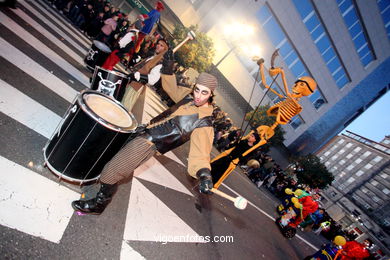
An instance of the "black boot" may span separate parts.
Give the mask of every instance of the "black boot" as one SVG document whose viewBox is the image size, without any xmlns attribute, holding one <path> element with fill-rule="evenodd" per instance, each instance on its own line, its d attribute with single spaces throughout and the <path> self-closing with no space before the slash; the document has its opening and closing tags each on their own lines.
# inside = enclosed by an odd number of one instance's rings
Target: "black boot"
<svg viewBox="0 0 390 260">
<path fill-rule="evenodd" d="M 95 198 L 88 200 L 85 201 L 81 200 L 74 201 L 72 202 L 72 206 L 74 210 L 79 211 L 86 214 L 90 214 L 99 215 L 103 212 L 106 207 L 110 202 L 113 196 L 117 189 L 117 184 L 113 184 L 111 185 L 102 183 L 100 189 Z"/>
</svg>

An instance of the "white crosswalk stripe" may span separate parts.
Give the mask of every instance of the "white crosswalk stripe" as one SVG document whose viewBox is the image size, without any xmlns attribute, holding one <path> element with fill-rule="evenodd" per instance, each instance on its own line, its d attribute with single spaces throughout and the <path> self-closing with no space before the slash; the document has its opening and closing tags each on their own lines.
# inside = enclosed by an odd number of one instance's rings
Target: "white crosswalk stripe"
<svg viewBox="0 0 390 260">
<path fill-rule="evenodd" d="M 48 8 L 49 12 L 48 12 L 41 6 L 37 3 L 36 4 L 36 5 L 41 11 L 47 15 L 52 19 L 59 22 L 59 24 L 63 30 L 67 32 L 72 35 L 75 34 L 78 39 L 80 39 L 80 44 L 87 48 L 89 48 L 92 42 L 88 39 L 81 33 L 77 30 L 73 28 L 70 28 L 67 21 L 61 16 L 49 7 Z M 45 2 L 40 0 L 35 1 L 41 3 L 47 6 Z M 28 2 L 36 2 L 34 1 L 26 1 L 22 0 L 21 3 Z"/>
<path fill-rule="evenodd" d="M 26 55 L 11 45 L 6 41 L 2 38 L 0 38 L 0 51 L 2 56 L 16 66 L 20 68 L 25 72 L 34 78 L 38 80 L 44 85 L 55 93 L 69 102 L 72 102 L 77 94 L 77 91 L 76 91 L 64 82 L 55 76 L 49 71 L 34 61 Z"/>
<path fill-rule="evenodd" d="M 89 79 L 83 74 L 78 70 L 66 61 L 66 60 L 50 49 L 43 43 L 20 26 L 3 13 L 0 11 L 0 20 L 3 25 L 10 28 L 13 28 L 13 31 L 20 37 L 27 40 L 30 45 L 43 54 L 52 61 L 58 65 L 64 70 L 77 79 L 83 84 L 87 87 L 89 84 Z"/>
<path fill-rule="evenodd" d="M 25 125 L 31 129 L 47 138 L 51 137 L 54 131 L 61 120 L 59 116 L 24 94 L 0 79 L 0 96 L 8 98 L 2 100 L 0 104 L 0 111 L 10 117 L 14 118 L 19 122 Z"/>
<path fill-rule="evenodd" d="M 80 195 L 62 185 L 56 183 L 29 169 L 29 165 L 19 165 L 0 155 L 0 166 L 9 174 L 0 176 L 0 187 L 3 191 L 0 195 L 0 201 L 5 200 L 0 205 L 0 224 L 13 228 L 25 233 L 43 238 L 59 244 L 73 212 L 69 203 Z M 198 235 L 195 231 L 171 210 L 157 197 L 142 184 L 137 179 L 160 185 L 191 197 L 192 193 L 185 187 L 156 159 L 152 158 L 149 162 L 136 170 L 129 203 L 131 211 L 140 209 L 140 214 L 136 215 L 128 214 L 124 227 L 124 233 L 121 258 L 126 258 L 130 256 L 142 259 L 142 255 L 130 247 L 125 241 L 137 240 L 158 241 L 158 236 L 175 234 L 182 235 Z M 6 76 L 0 74 L 0 112 L 31 130 L 47 139 L 51 137 L 61 119 L 58 115 L 39 103 L 39 100 L 33 99 L 1 78 Z M 71 80 L 65 82 L 53 74 L 51 70 L 28 56 L 28 52 L 19 50 L 6 39 L 0 37 L 0 53 L 3 58 L 44 86 L 58 98 L 64 99 L 69 103 L 73 102 L 78 92 L 73 88 Z M 23 39 L 35 49 L 56 64 L 66 72 L 75 77 L 85 86 L 90 85 L 83 73 L 63 59 L 60 54 L 54 52 L 38 39 L 4 13 L 0 11 L 0 23 L 7 28 L 11 28 L 12 32 Z M 48 31 L 46 27 L 36 21 L 22 10 L 11 10 L 15 14 L 60 48 L 77 62 L 82 63 L 82 58 Z M 46 25 L 62 35 L 66 33 L 74 35 L 79 38 L 65 22 L 59 28 L 48 19 L 43 16 L 41 12 L 53 19 L 58 19 L 58 15 L 53 15 L 54 10 L 47 11 L 37 2 L 33 8 L 31 1 L 19 1 L 25 7 Z M 166 108 L 160 101 L 158 96 L 148 88 L 144 109 L 151 119 Z M 150 221 L 155 222 L 150 211 L 165 218 L 164 223 L 157 223 L 149 228 L 139 230 L 132 227 L 150 226 Z M 9 176 L 11 171 L 27 181 L 12 185 Z M 63 38 L 81 51 L 85 41 L 80 39 L 77 43 L 65 36 Z M 42 231 L 44 223 L 48 218 L 53 218 L 53 223 L 48 230 Z M 177 156 L 170 152 L 167 157 L 184 166 Z M 13 214 L 24 216 L 32 216 L 31 221 L 20 218 L 11 219 Z M 44 192 L 56 192 L 57 196 L 49 196 Z M 27 183 L 35 183 L 34 187 L 26 188 Z M 31 227 L 30 221 L 38 222 L 37 226 Z M 4 207 L 12 207 L 12 212 L 8 211 Z M 150 202 L 156 206 L 151 208 Z"/>
<path fill-rule="evenodd" d="M 65 44 L 55 37 L 25 13 L 19 9 L 15 10 L 11 10 L 14 12 L 19 16 L 22 18 L 32 26 L 58 46 L 68 54 L 79 63 L 83 65 L 83 59 L 67 46 Z M 72 40 L 68 37 L 65 34 L 63 37 L 69 42 L 71 43 L 77 48 L 78 45 Z M 80 52 L 84 52 L 84 49 L 83 49 L 79 47 Z M 49 23 L 47 24 L 53 28 L 55 27 Z M 63 32 L 57 31 L 61 34 Z"/>
</svg>

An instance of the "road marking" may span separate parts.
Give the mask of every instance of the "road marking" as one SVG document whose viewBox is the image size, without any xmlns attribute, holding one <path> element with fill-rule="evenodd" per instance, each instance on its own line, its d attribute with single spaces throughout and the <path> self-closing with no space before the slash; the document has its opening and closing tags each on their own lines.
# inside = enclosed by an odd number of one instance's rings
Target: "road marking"
<svg viewBox="0 0 390 260">
<path fill-rule="evenodd" d="M 155 158 L 153 157 L 146 162 L 137 168 L 134 172 L 134 177 L 135 177 L 152 182 L 183 193 L 193 197 L 193 194 L 179 181 Z"/>
<path fill-rule="evenodd" d="M 38 1 L 42 4 L 46 5 L 48 9 L 43 8 L 40 4 L 36 4 L 35 6 L 48 15 L 52 20 L 57 21 L 60 26 L 71 35 L 78 35 L 79 39 L 81 40 L 80 43 L 84 45 L 88 49 L 91 43 L 91 42 L 87 37 L 77 30 L 73 28 L 69 28 L 69 25 L 72 26 L 69 22 L 65 20 L 62 16 L 58 14 L 50 7 L 44 2 L 42 1 Z"/>
<path fill-rule="evenodd" d="M 10 117 L 14 119 L 38 133 L 49 139 L 52 135 L 60 121 L 61 121 L 61 117 L 34 100 L 0 79 L 0 95 L 1 99 L 0 106 L 0 111 Z"/>
<path fill-rule="evenodd" d="M 83 59 L 77 54 L 62 42 L 58 39 L 51 33 L 35 21 L 29 16 L 20 9 L 10 9 L 21 18 L 28 23 L 39 32 L 46 37 L 53 43 L 57 45 L 59 47 L 71 57 L 80 64 L 83 64 Z M 61 32 L 57 32 L 65 39 L 72 44 L 71 39 L 70 39 Z M 54 25 L 51 26 L 51 28 L 55 29 Z M 86 52 L 83 49 L 82 52 Z"/>
<path fill-rule="evenodd" d="M 2 12 L 0 12 L 0 20 L 3 25 L 11 29 L 14 33 L 23 39 L 30 45 L 49 59 L 75 78 L 83 84 L 88 87 L 89 85 L 89 79 L 83 74 L 59 55 L 50 49 L 43 43 L 28 32 L 7 16 Z M 12 52 L 8 51 L 9 52 L 12 54 Z"/>
<path fill-rule="evenodd" d="M 32 77 L 36 79 L 56 94 L 68 101 L 70 104 L 75 98 L 78 93 L 75 89 L 72 88 L 50 72 L 23 53 L 16 48 L 0 37 L 0 52 L 3 57 L 28 74 Z"/>
<path fill-rule="evenodd" d="M 145 260 L 146 258 L 142 256 L 139 252 L 135 251 L 126 241 L 122 241 L 122 244 L 120 258 L 122 260 L 130 260 L 128 259 L 135 260 Z"/>
<path fill-rule="evenodd" d="M 40 237 L 55 243 L 59 243 L 74 211 L 70 205 L 70 202 L 79 198 L 79 194 L 40 175 L 5 158 L 0 156 L 0 224 L 37 237 Z"/>
<path fill-rule="evenodd" d="M 199 235 L 158 198 L 135 178 L 133 177 L 130 198 L 126 219 L 124 234 L 123 240 L 140 241 L 148 241 L 163 242 L 162 239 L 167 238 L 171 238 L 175 236 L 195 237 L 199 237 Z M 192 242 L 190 241 L 180 241 L 183 242 Z"/>
</svg>

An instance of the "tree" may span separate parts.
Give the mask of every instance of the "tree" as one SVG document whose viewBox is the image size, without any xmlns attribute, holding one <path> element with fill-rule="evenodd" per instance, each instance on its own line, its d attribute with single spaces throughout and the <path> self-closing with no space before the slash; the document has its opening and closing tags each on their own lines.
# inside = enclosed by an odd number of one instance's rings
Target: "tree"
<svg viewBox="0 0 390 260">
<path fill-rule="evenodd" d="M 268 105 L 264 105 L 266 106 L 260 106 L 254 115 L 255 110 L 253 110 L 249 112 L 245 115 L 245 120 L 250 122 L 249 123 L 252 128 L 256 128 L 261 125 L 264 125 L 271 126 L 275 123 L 275 118 L 267 115 L 267 110 L 271 107 Z M 283 144 L 285 131 L 282 129 L 280 125 L 275 129 L 275 133 L 274 136 L 269 139 L 265 145 L 261 146 L 261 149 L 266 152 L 269 150 L 270 146 L 276 146 L 281 145 Z"/>
<path fill-rule="evenodd" d="M 199 31 L 197 26 L 191 26 L 187 28 L 179 24 L 178 23 L 175 27 L 173 34 L 173 40 L 168 41 L 172 47 L 172 48 L 181 42 L 187 37 L 187 33 L 192 30 L 196 35 L 196 40 L 189 41 L 180 48 L 179 48 L 175 54 L 175 59 L 179 64 L 185 68 L 193 68 L 199 72 L 203 72 L 207 70 L 211 66 L 213 58 L 215 54 L 214 45 L 212 40 L 204 33 Z"/>
<path fill-rule="evenodd" d="M 296 168 L 295 172 L 299 183 L 306 184 L 313 188 L 318 188 L 323 189 L 330 185 L 334 179 L 334 176 L 327 170 L 326 166 L 322 163 L 318 157 L 312 154 L 307 155 L 299 157 L 294 160 L 295 162 Z"/>
</svg>

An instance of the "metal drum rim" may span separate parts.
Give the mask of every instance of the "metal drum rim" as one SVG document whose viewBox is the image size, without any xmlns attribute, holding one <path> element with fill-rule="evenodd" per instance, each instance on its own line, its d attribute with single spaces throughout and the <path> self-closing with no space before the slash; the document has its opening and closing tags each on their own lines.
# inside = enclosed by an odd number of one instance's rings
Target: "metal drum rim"
<svg viewBox="0 0 390 260">
<path fill-rule="evenodd" d="M 138 124 L 133 114 L 129 113 L 120 102 L 100 92 L 93 90 L 91 90 L 87 89 L 80 92 L 80 94 L 78 97 L 77 101 L 80 107 L 83 111 L 97 122 L 102 125 L 114 131 L 124 133 L 129 133 L 134 132 L 138 125 Z M 86 94 L 96 94 L 104 97 L 108 99 L 109 101 L 114 103 L 123 109 L 130 117 L 132 121 L 132 123 L 130 127 L 121 127 L 113 124 L 98 116 L 84 101 L 83 96 Z"/>
<path fill-rule="evenodd" d="M 127 79 L 127 76 L 123 73 L 116 71 L 112 70 L 108 70 L 103 68 L 99 66 L 95 66 L 94 76 L 96 71 L 97 72 L 99 70 L 105 71 L 109 73 L 116 74 L 114 75 L 120 76 Z"/>
<path fill-rule="evenodd" d="M 105 53 L 109 53 L 111 52 L 111 48 L 103 42 L 97 40 L 93 40 L 93 43 L 97 48 Z M 97 42 L 97 43 L 105 45 L 107 48 L 106 50 L 101 49 L 94 43 Z"/>
</svg>

